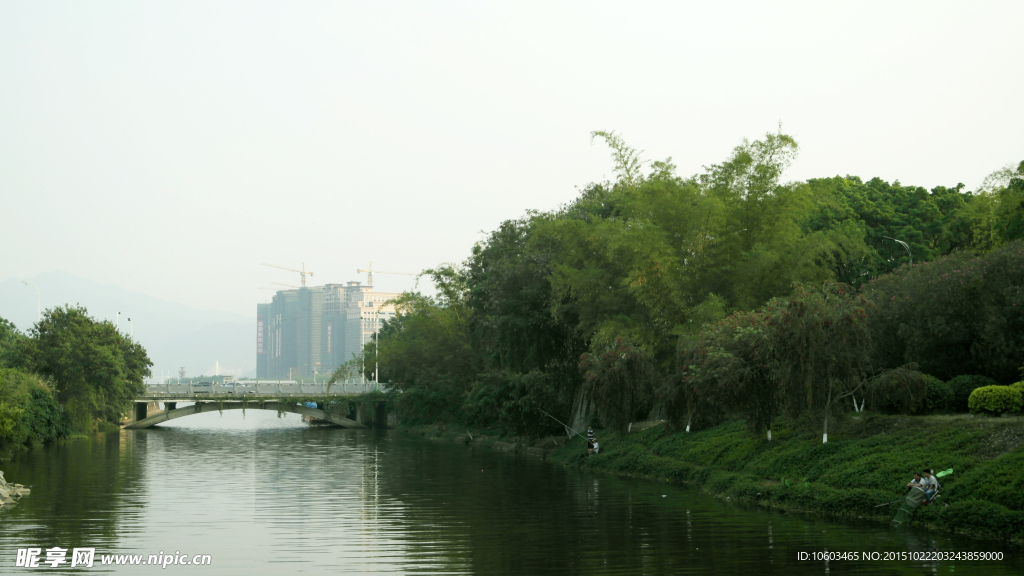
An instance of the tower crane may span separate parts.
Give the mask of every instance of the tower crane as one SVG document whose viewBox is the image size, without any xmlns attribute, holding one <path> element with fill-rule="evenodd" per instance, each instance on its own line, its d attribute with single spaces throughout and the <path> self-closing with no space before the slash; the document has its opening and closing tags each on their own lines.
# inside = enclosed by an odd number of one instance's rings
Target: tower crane
<svg viewBox="0 0 1024 576">
<path fill-rule="evenodd" d="M 299 273 L 301 278 L 301 286 L 304 287 L 306 286 L 306 276 L 313 276 L 313 272 L 306 270 L 303 261 L 301 270 L 289 268 L 272 264 L 262 263 L 262 265 L 281 269 L 293 272 Z"/>
<path fill-rule="evenodd" d="M 371 261 L 368 269 L 357 269 L 357 273 L 368 273 L 368 286 L 373 286 L 373 276 L 374 272 Z M 377 274 L 402 275 L 417 276 L 416 274 L 409 273 L 395 272 L 376 271 Z"/>
</svg>

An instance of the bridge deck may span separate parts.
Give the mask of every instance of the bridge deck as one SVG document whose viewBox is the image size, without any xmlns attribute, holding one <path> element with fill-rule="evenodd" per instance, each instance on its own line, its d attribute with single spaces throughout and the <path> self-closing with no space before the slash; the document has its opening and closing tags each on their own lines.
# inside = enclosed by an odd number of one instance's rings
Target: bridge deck
<svg viewBox="0 0 1024 576">
<path fill-rule="evenodd" d="M 141 429 L 148 428 L 166 421 L 199 413 L 238 409 L 243 409 L 243 405 L 239 402 L 233 402 L 222 406 L 213 402 L 199 402 L 194 405 L 161 412 L 133 422 L 125 427 L 129 429 Z M 253 409 L 276 410 L 304 415 L 328 421 L 347 428 L 366 428 L 362 424 L 342 416 L 330 412 L 293 403 L 260 402 L 248 408 Z"/>
<path fill-rule="evenodd" d="M 336 397 L 355 396 L 373 391 L 374 384 L 335 384 L 317 383 L 313 384 L 284 381 L 258 382 L 260 381 L 219 384 L 204 383 L 168 384 L 150 384 L 145 386 L 145 391 L 137 397 L 137 401 L 175 401 L 216 400 L 220 401 L 248 399 L 298 398 L 307 397 Z"/>
<path fill-rule="evenodd" d="M 176 401 L 191 402 L 197 401 L 204 402 L 216 402 L 220 401 L 227 402 L 260 402 L 278 399 L 325 398 L 354 398 L 363 393 L 276 393 L 216 394 L 195 392 L 191 394 L 185 393 L 146 393 L 136 397 L 136 402 L 153 401 L 172 402 Z"/>
</svg>

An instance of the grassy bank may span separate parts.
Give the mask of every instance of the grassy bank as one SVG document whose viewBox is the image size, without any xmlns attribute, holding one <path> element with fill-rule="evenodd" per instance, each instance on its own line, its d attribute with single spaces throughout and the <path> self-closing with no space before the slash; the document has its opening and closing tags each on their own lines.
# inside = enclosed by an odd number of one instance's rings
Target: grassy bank
<svg viewBox="0 0 1024 576">
<path fill-rule="evenodd" d="M 601 453 L 587 458 L 583 441 L 578 439 L 551 453 L 550 458 L 563 464 L 590 470 L 645 477 L 696 486 L 712 494 L 776 509 L 820 513 L 835 517 L 871 518 L 886 522 L 893 517 L 897 504 L 875 507 L 879 504 L 902 498 L 913 471 L 928 467 L 938 471 L 953 468 L 955 473 L 942 479 L 944 495 L 939 505 L 919 509 L 914 516 L 914 524 L 981 537 L 1024 542 L 1024 418 L 989 419 L 963 415 L 921 417 L 868 415 L 846 421 L 830 434 L 828 444 L 822 444 L 820 435 L 779 422 L 771 440 L 753 438 L 740 422 L 730 422 L 711 429 L 689 433 L 668 431 L 663 424 L 622 435 L 607 431 L 600 432 Z"/>
<path fill-rule="evenodd" d="M 582 439 L 548 438 L 499 438 L 495 432 L 419 427 L 411 432 L 500 450 L 532 453 L 571 467 L 691 485 L 715 495 L 775 509 L 810 512 L 834 517 L 866 518 L 888 523 L 898 504 L 876 506 L 902 497 L 913 471 L 928 467 L 938 470 L 953 468 L 955 473 L 942 479 L 944 496 L 938 505 L 918 509 L 911 524 L 974 536 L 1024 543 L 1024 418 L 978 418 L 965 415 L 912 417 L 867 414 L 858 419 L 847 419 L 830 432 L 828 444 L 821 444 L 821 435 L 781 422 L 776 425 L 771 442 L 753 437 L 739 420 L 692 433 L 670 432 L 661 424 L 627 434 L 598 430 L 601 454 L 588 457 Z"/>
</svg>

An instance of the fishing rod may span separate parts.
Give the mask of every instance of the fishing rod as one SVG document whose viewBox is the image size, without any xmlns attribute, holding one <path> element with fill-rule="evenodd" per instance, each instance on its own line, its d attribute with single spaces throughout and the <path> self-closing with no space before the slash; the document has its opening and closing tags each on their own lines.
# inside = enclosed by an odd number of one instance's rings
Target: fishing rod
<svg viewBox="0 0 1024 576">
<path fill-rule="evenodd" d="M 891 505 L 891 504 L 900 502 L 902 499 L 898 500 L 896 500 L 889 502 L 877 505 L 872 508 L 875 508 L 887 505 Z"/>
<path fill-rule="evenodd" d="M 551 418 L 560 424 L 567 429 L 571 431 L 582 438 L 587 439 L 584 436 L 572 428 L 562 422 L 553 416 L 543 410 L 538 408 L 538 412 L 539 411 Z"/>
</svg>

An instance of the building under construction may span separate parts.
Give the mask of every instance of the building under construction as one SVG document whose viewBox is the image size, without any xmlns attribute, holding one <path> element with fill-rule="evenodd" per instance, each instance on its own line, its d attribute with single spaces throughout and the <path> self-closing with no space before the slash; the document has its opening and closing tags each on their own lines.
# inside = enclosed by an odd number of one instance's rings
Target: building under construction
<svg viewBox="0 0 1024 576">
<path fill-rule="evenodd" d="M 394 318 L 395 308 L 385 302 L 400 295 L 396 293 L 375 292 L 372 286 L 365 286 L 353 280 L 344 284 L 330 284 L 277 291 L 271 302 L 257 305 L 257 377 L 267 379 L 312 379 L 316 377 L 327 377 L 341 364 L 357 356 L 365 344 L 371 341 L 382 322 Z"/>
</svg>

